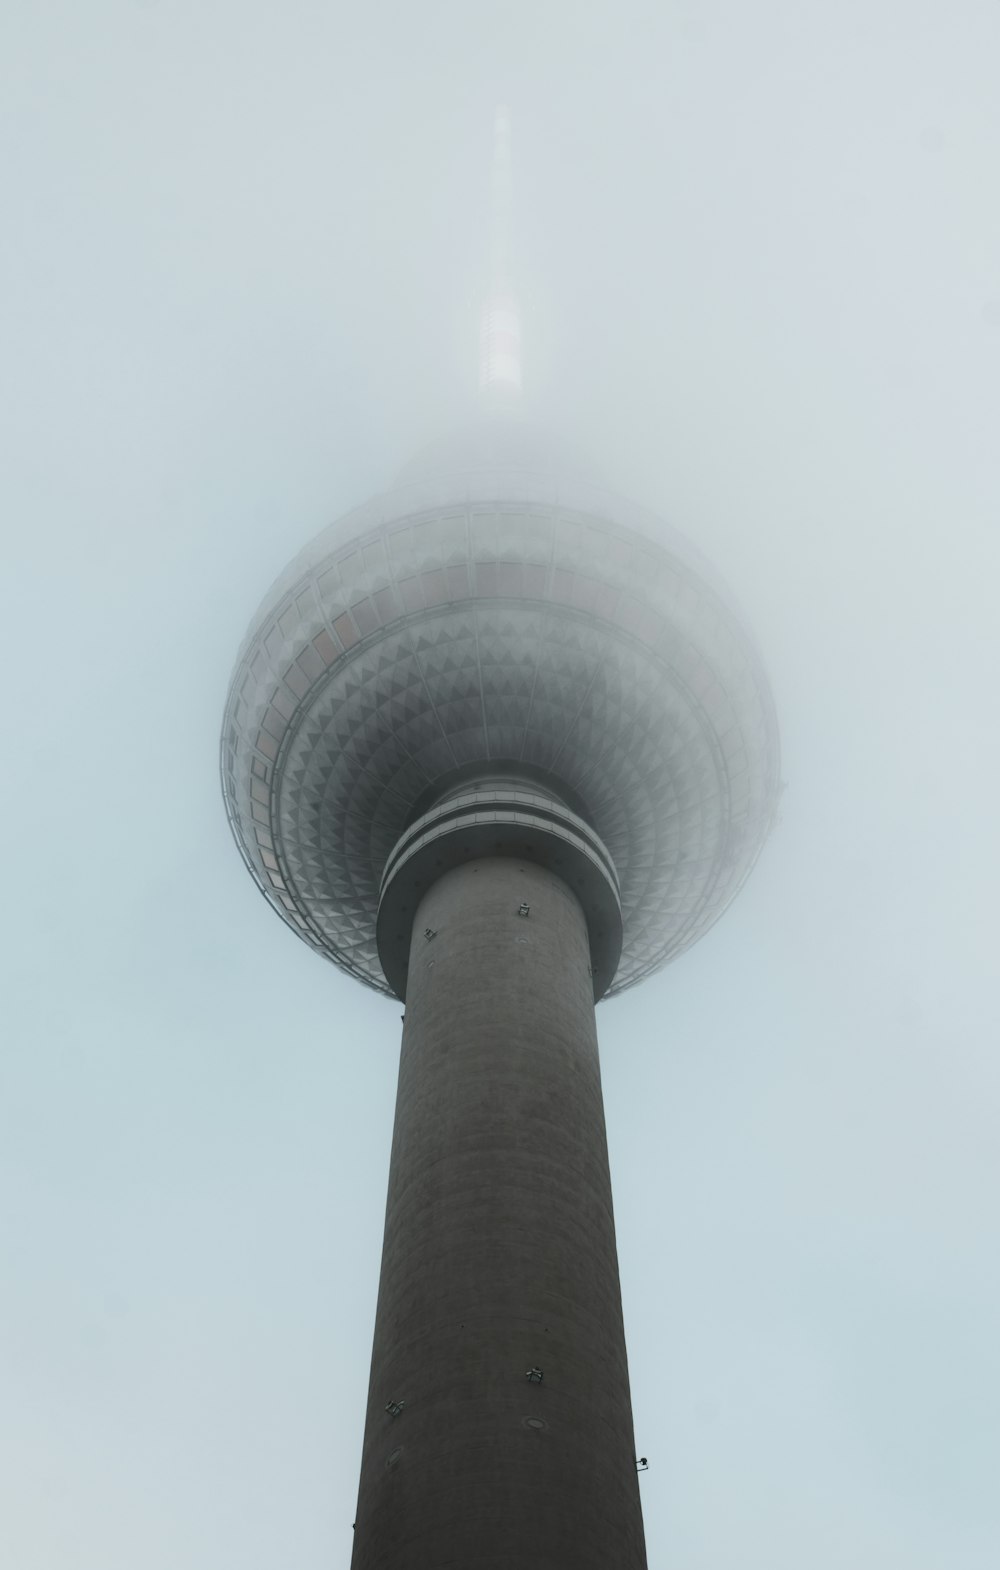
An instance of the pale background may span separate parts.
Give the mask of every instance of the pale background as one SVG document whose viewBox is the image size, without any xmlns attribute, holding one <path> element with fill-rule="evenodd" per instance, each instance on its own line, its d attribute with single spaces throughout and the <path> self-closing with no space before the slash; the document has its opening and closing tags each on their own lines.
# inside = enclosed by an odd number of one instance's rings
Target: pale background
<svg viewBox="0 0 1000 1570">
<path fill-rule="evenodd" d="M 995 977 L 1000 316 L 1000 11 L 995 0 L 745 0 L 596 4 L 6 0 L 1 36 L 5 679 L 4 1045 L 0 1097 L 0 1561 L 21 1570 L 347 1570 L 380 1247 L 400 1010 L 321 963 L 266 909 L 229 841 L 216 776 L 217 734 L 229 671 L 249 614 L 287 558 L 328 519 L 376 491 L 421 442 L 461 421 L 474 382 L 493 104 L 511 103 L 528 410 L 592 451 L 619 488 L 657 506 L 712 558 L 745 608 L 774 680 L 788 780 L 780 825 L 737 904 L 695 952 L 599 1012 L 636 1421 L 651 1570 L 992 1570 L 1000 1560 L 1000 1298 Z"/>
</svg>

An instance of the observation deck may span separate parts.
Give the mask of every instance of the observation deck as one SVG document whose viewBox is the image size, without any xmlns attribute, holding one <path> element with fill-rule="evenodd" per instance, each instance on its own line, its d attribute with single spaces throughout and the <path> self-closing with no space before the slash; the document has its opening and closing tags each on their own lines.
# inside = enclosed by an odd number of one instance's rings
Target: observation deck
<svg viewBox="0 0 1000 1570">
<path fill-rule="evenodd" d="M 232 677 L 222 735 L 222 777 L 227 813 L 244 860 L 265 897 L 299 936 L 345 971 L 382 992 L 393 992 L 380 963 L 376 932 L 382 878 L 401 836 L 445 796 L 477 776 L 510 777 L 555 797 L 595 835 L 610 857 L 620 899 L 623 944 L 614 977 L 605 977 L 599 994 L 615 994 L 660 968 L 695 942 L 721 914 L 748 876 L 771 826 L 778 792 L 779 743 L 769 686 L 755 647 L 724 587 L 691 545 L 659 519 L 553 463 L 531 428 L 499 420 L 407 467 L 395 488 L 325 529 L 287 568 L 254 617 Z"/>
</svg>

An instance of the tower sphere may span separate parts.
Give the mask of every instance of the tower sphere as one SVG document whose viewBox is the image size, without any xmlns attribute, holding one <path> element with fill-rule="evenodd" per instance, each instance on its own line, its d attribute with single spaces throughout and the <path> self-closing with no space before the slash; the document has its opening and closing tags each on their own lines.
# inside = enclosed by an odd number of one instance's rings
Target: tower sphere
<svg viewBox="0 0 1000 1570">
<path fill-rule="evenodd" d="M 391 489 L 322 531 L 283 572 L 252 621 L 233 673 L 222 731 L 222 775 L 227 814 L 245 862 L 267 900 L 304 940 L 342 969 L 380 991 L 402 995 L 405 986 L 378 942 L 380 888 L 387 866 L 419 819 L 454 798 L 484 843 L 498 823 L 495 853 L 524 855 L 517 826 L 554 813 L 585 877 L 605 859 L 601 898 L 620 902 L 620 956 L 613 974 L 595 974 L 595 996 L 616 993 L 658 969 L 691 945 L 721 915 L 752 867 L 772 823 L 778 785 L 778 738 L 769 687 L 756 650 L 725 588 L 692 546 L 660 520 L 576 474 L 530 426 L 502 417 L 482 422 L 406 466 Z"/>
</svg>

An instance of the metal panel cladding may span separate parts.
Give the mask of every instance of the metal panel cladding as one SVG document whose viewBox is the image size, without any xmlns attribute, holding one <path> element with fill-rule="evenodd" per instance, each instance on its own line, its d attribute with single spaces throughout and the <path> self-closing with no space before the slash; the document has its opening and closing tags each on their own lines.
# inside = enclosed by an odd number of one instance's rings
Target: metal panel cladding
<svg viewBox="0 0 1000 1570">
<path fill-rule="evenodd" d="M 621 885 L 625 945 L 611 994 L 641 980 L 690 946 L 721 915 L 752 867 L 773 820 L 778 788 L 778 739 L 769 688 L 758 655 L 725 591 L 692 548 L 658 521 L 597 488 L 508 464 L 417 477 L 321 533 L 278 581 L 251 625 L 233 677 L 222 735 L 223 787 L 229 819 L 246 863 L 269 902 L 308 943 L 354 977 L 387 992 L 374 941 L 380 879 L 392 847 L 421 802 L 467 767 L 498 763 L 562 783 L 611 853 Z"/>
</svg>

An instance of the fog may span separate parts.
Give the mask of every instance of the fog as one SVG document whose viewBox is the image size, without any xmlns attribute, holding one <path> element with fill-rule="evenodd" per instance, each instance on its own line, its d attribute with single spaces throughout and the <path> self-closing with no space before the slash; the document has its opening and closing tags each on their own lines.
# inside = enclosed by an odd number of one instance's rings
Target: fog
<svg viewBox="0 0 1000 1570">
<path fill-rule="evenodd" d="M 525 413 L 589 453 L 617 489 L 653 506 L 710 557 L 745 610 L 774 683 L 786 784 L 780 821 L 752 878 L 717 927 L 681 961 L 598 1011 L 642 1489 L 650 1570 L 993 1570 L 1000 1554 L 1000 1292 L 995 975 L 1000 304 L 1000 13 L 994 3 L 776 3 L 415 5 L 213 0 L 9 0 L 1 25 L 6 638 L 4 1008 L 0 1093 L 0 1558 L 14 1570 L 330 1570 L 349 1564 L 393 1110 L 399 1009 L 322 963 L 275 918 L 249 880 L 224 823 L 216 747 L 228 675 L 248 619 L 279 569 L 326 521 L 378 491 L 421 443 L 463 421 L 475 400 L 478 313 L 486 285 L 491 115 L 502 98 L 513 120 L 515 272 L 523 310 Z"/>
</svg>

